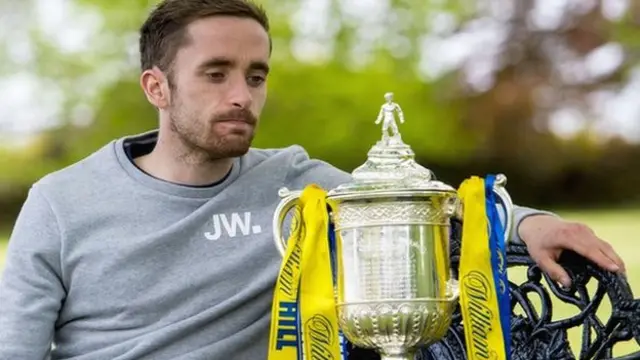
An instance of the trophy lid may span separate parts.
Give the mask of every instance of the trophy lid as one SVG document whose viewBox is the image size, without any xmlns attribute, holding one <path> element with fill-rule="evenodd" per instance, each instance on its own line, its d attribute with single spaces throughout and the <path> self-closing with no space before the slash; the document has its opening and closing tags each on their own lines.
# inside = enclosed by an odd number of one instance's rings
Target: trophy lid
<svg viewBox="0 0 640 360">
<path fill-rule="evenodd" d="M 393 93 L 384 94 L 385 102 L 381 107 L 375 124 L 382 124 L 382 139 L 370 148 L 366 162 L 355 169 L 352 173 L 353 178 L 352 182 L 341 185 L 329 192 L 328 196 L 332 198 L 362 198 L 383 196 L 412 195 L 457 192 L 454 188 L 442 182 L 436 180 L 432 171 L 422 166 L 415 161 L 415 154 L 409 145 L 405 144 L 402 140 L 396 120 L 396 114 L 401 124 L 405 121 L 401 107 L 393 101 Z"/>
</svg>

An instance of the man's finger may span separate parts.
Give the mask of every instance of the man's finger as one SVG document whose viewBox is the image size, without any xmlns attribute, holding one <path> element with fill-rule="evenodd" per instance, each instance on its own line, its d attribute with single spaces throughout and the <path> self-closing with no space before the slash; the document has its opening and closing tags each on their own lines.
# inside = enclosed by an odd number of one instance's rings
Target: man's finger
<svg viewBox="0 0 640 360">
<path fill-rule="evenodd" d="M 569 249 L 575 252 L 604 269 L 615 272 L 624 271 L 624 264 L 621 258 L 616 254 L 611 245 L 596 236 L 594 232 L 590 230 L 587 232 L 582 228 L 578 228 L 573 231 L 571 236 L 563 237 L 560 245 Z"/>
<path fill-rule="evenodd" d="M 621 270 L 621 262 L 616 261 L 617 255 L 610 255 L 614 251 L 607 252 L 604 248 L 607 243 L 600 239 L 594 235 L 590 235 L 581 239 L 579 249 L 578 253 L 602 268 L 610 271 L 617 272 Z"/>
<path fill-rule="evenodd" d="M 592 241 L 584 239 L 580 240 L 581 245 L 578 249 L 577 253 L 591 261 L 596 263 L 601 267 L 608 268 L 612 261 L 601 251 L 599 246 Z"/>
<path fill-rule="evenodd" d="M 622 273 L 626 273 L 626 270 L 624 262 L 609 243 L 601 241 L 600 249 L 604 254 L 606 256 L 615 264 Z M 619 271 L 614 269 L 613 270 L 613 266 L 609 266 L 608 269 L 612 271 Z"/>
<path fill-rule="evenodd" d="M 573 251 L 602 268 L 612 271 L 618 271 L 620 268 L 609 256 L 602 251 L 599 239 L 593 235 L 589 235 L 586 237 L 568 239 L 561 245 Z"/>
<path fill-rule="evenodd" d="M 599 252 L 598 247 L 591 246 L 589 245 L 590 241 L 586 240 L 583 236 L 569 236 L 571 237 L 562 238 L 557 241 L 560 247 L 566 248 L 575 252 L 585 257 L 594 256 Z M 590 235 L 589 238 L 593 238 Z"/>
<path fill-rule="evenodd" d="M 571 285 L 571 280 L 567 272 L 555 261 L 550 257 L 546 256 L 539 261 L 539 265 L 542 271 L 546 273 L 555 281 L 563 285 L 564 287 L 569 288 Z"/>
<path fill-rule="evenodd" d="M 611 259 L 594 243 L 587 252 L 586 254 L 581 254 L 590 261 L 594 263 L 601 268 L 616 272 L 620 270 L 619 266 Z"/>
</svg>

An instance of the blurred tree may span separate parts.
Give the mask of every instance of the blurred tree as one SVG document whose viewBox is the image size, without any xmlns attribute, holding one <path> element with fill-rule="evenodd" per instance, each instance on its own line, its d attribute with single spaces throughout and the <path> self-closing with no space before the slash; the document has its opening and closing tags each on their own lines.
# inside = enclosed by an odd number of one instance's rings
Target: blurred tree
<svg viewBox="0 0 640 360">
<path fill-rule="evenodd" d="M 256 146 L 272 147 L 300 143 L 312 154 L 349 170 L 362 163 L 370 145 L 378 138 L 380 129 L 373 123 L 385 92 L 393 90 L 408 119 L 401 127 L 404 140 L 412 145 L 421 162 L 433 169 L 440 178 L 455 185 L 471 174 L 502 171 L 510 177 L 510 190 L 519 202 L 543 205 L 623 200 L 640 196 L 623 194 L 625 185 L 618 179 L 640 180 L 640 166 L 629 166 L 637 161 L 638 148 L 615 138 L 611 144 L 596 138 L 603 95 L 615 96 L 627 86 L 638 59 L 640 7 L 633 1 L 628 9 L 611 7 L 607 1 L 564 1 L 555 5 L 539 0 L 393 0 L 372 2 L 366 12 L 360 2 L 329 0 L 263 0 L 271 16 L 274 43 L 273 72 L 269 82 L 269 98 L 258 131 Z M 0 184 L 25 187 L 43 174 L 77 160 L 115 138 L 156 127 L 156 113 L 146 101 L 138 85 L 137 30 L 155 1 L 137 0 L 77 0 L 65 3 L 75 22 L 89 29 L 84 42 L 75 48 L 61 47 L 59 35 L 38 27 L 34 17 L 37 2 L 0 1 L 0 10 L 11 8 L 13 35 L 0 36 L 1 45 L 14 44 L 25 38 L 36 52 L 25 65 L 4 61 L 11 53 L 0 54 L 0 74 L 23 69 L 34 70 L 43 82 L 59 88 L 65 99 L 57 126 L 42 134 L 27 153 L 2 154 Z M 572 139 L 560 139 L 550 130 L 558 114 L 573 114 L 584 126 Z M 605 172 L 618 174 L 614 179 Z"/>
</svg>

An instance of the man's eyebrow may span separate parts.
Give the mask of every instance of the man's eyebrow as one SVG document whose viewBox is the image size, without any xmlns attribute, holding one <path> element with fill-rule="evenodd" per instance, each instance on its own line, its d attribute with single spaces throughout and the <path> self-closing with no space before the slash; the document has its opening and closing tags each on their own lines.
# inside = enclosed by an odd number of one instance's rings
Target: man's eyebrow
<svg viewBox="0 0 640 360">
<path fill-rule="evenodd" d="M 223 57 L 216 57 L 208 60 L 203 63 L 198 67 L 200 71 L 203 71 L 211 68 L 222 67 L 232 67 L 236 65 L 236 62 L 230 59 Z M 261 61 L 252 61 L 249 67 L 252 70 L 259 70 L 268 73 L 270 69 L 268 63 Z"/>
<path fill-rule="evenodd" d="M 198 68 L 201 70 L 205 70 L 210 68 L 219 67 L 232 67 L 235 63 L 235 62 L 227 58 L 221 57 L 216 57 L 208 60 L 201 64 Z"/>
<path fill-rule="evenodd" d="M 263 71 L 268 74 L 270 70 L 270 69 L 269 65 L 265 62 L 259 61 L 255 61 L 251 63 L 250 68 L 250 69 L 254 70 L 258 70 Z"/>
</svg>

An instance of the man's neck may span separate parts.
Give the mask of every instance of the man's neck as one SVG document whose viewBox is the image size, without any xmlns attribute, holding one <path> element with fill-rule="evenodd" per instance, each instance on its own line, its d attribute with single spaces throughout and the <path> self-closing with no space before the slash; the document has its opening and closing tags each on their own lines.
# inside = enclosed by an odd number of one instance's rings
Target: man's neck
<svg viewBox="0 0 640 360">
<path fill-rule="evenodd" d="M 149 154 L 133 159 L 137 166 L 150 175 L 162 180 L 173 183 L 190 186 L 206 186 L 217 182 L 224 178 L 232 168 L 233 159 L 226 159 L 212 160 L 205 155 L 187 147 L 177 141 L 168 141 L 159 135 L 155 149 Z"/>
</svg>

